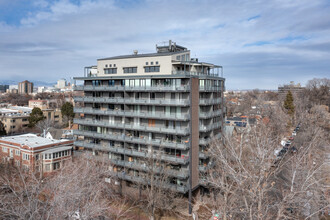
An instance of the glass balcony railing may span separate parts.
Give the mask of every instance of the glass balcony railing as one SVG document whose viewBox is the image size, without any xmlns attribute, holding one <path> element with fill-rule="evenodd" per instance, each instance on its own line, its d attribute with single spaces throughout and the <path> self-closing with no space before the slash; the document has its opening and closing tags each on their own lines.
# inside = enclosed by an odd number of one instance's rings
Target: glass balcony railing
<svg viewBox="0 0 330 220">
<path fill-rule="evenodd" d="M 120 179 L 129 180 L 127 181 L 137 182 L 143 184 L 149 184 L 150 186 L 150 182 L 147 177 L 146 179 L 145 177 L 131 175 L 124 172 L 111 172 L 111 175 Z M 176 191 L 181 193 L 185 193 L 187 192 L 189 188 L 188 184 L 184 185 L 180 185 L 167 183 L 158 183 L 157 186 L 161 186 L 171 190 Z"/>
<path fill-rule="evenodd" d="M 175 149 L 185 150 L 189 149 L 189 141 L 184 141 L 182 140 L 181 142 L 171 141 L 165 139 L 161 140 L 157 139 L 150 139 L 147 137 L 142 136 L 138 137 L 123 135 L 122 133 L 114 134 L 104 133 L 100 133 L 89 131 L 85 131 L 75 130 L 73 135 L 78 135 L 83 136 L 110 140 L 119 141 L 136 144 L 143 144 L 147 145 L 160 146 Z"/>
<path fill-rule="evenodd" d="M 172 120 L 180 120 L 185 121 L 189 120 L 189 113 L 171 114 L 155 112 L 149 112 L 151 113 L 146 112 L 128 111 L 120 110 L 100 109 L 90 108 L 84 107 L 86 108 L 81 108 L 75 107 L 74 110 L 75 113 L 91 114 L 98 115 L 107 115 L 122 116 L 129 117 L 150 118 L 157 118 Z"/>
<path fill-rule="evenodd" d="M 139 163 L 120 160 L 111 159 L 110 162 L 115 165 L 118 166 L 129 168 L 137 170 L 147 171 L 151 169 L 151 167 L 149 167 L 145 164 L 141 164 Z M 189 174 L 189 170 L 187 169 L 176 170 L 170 169 L 165 169 L 166 175 L 172 176 L 184 179 L 188 178 Z M 155 166 L 154 171 L 158 174 L 163 172 L 165 171 L 160 169 L 156 167 Z"/>
<path fill-rule="evenodd" d="M 115 86 L 110 86 L 104 85 L 96 86 L 90 85 L 86 85 L 84 86 L 76 86 L 75 85 L 74 90 L 79 91 L 165 91 L 163 92 L 169 91 L 174 92 L 172 91 L 185 92 L 189 92 L 191 86 L 187 85 L 178 85 L 180 86 L 175 85 L 171 86 L 172 85 L 167 85 L 147 86 L 136 86 L 132 87 L 128 86 L 119 86 L 121 85 Z"/>
<path fill-rule="evenodd" d="M 108 127 L 122 129 L 136 130 L 152 132 L 164 133 L 171 134 L 188 135 L 189 133 L 189 128 L 187 127 L 173 128 L 167 127 L 169 128 L 163 127 L 155 127 L 142 125 L 131 123 L 133 124 L 116 123 L 112 123 L 108 121 L 100 120 L 79 119 L 74 119 L 74 123 L 82 125 L 88 125 L 95 126 Z"/>
<path fill-rule="evenodd" d="M 199 131 L 204 132 L 210 131 L 217 128 L 221 127 L 221 123 L 219 122 L 215 123 L 213 123 L 209 125 L 205 126 L 206 125 L 201 125 L 199 129 Z"/>
<path fill-rule="evenodd" d="M 199 140 L 199 144 L 202 145 L 206 145 L 210 144 L 213 140 L 219 140 L 221 137 L 221 133 L 220 133 L 216 135 L 212 138 L 208 138 L 206 139 L 200 138 Z"/>
<path fill-rule="evenodd" d="M 189 161 L 189 157 L 183 155 L 179 157 L 172 155 L 165 154 L 164 152 L 159 152 L 159 154 L 160 155 L 155 154 L 158 153 L 158 152 L 155 151 L 153 155 L 149 153 L 146 151 L 138 151 L 138 150 L 122 148 L 121 146 L 109 146 L 111 145 L 106 146 L 99 144 L 94 143 L 90 143 L 83 141 L 75 141 L 74 144 L 76 146 L 83 147 L 91 149 L 101 150 L 109 152 L 128 155 L 146 158 L 152 158 L 170 162 L 178 164 L 187 164 Z"/>
<path fill-rule="evenodd" d="M 220 110 L 216 110 L 218 111 L 203 112 L 199 112 L 199 117 L 202 118 L 207 118 L 214 117 L 218 116 L 222 114 L 222 111 Z"/>
<path fill-rule="evenodd" d="M 127 98 L 123 98 L 97 97 L 88 97 L 84 96 L 86 97 L 74 97 L 75 102 L 84 102 L 99 103 L 103 103 L 124 104 L 130 104 L 151 105 L 164 105 L 183 106 L 188 106 L 189 104 L 189 99 L 180 99 L 182 100 L 174 99 L 139 99 Z"/>
<path fill-rule="evenodd" d="M 222 103 L 222 99 L 221 98 L 217 98 L 215 99 L 200 99 L 199 102 L 200 105 L 211 105 L 218 104 Z"/>
<path fill-rule="evenodd" d="M 207 86 L 200 86 L 199 89 L 199 91 L 209 92 L 218 91 L 220 92 L 221 91 L 221 87 Z"/>
</svg>

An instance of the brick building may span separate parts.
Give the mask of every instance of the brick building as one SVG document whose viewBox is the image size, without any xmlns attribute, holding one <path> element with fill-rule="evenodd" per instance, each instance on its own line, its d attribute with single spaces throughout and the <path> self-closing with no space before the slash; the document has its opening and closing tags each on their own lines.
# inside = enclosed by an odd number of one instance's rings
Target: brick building
<svg viewBox="0 0 330 220">
<path fill-rule="evenodd" d="M 0 138 L 0 162 L 5 163 L 10 163 L 16 166 L 27 170 L 40 172 L 46 174 L 58 169 L 63 166 L 63 162 L 72 158 L 72 140 L 52 140 L 45 138 L 32 134 L 25 134 L 23 135 L 12 136 L 4 137 Z"/>
</svg>

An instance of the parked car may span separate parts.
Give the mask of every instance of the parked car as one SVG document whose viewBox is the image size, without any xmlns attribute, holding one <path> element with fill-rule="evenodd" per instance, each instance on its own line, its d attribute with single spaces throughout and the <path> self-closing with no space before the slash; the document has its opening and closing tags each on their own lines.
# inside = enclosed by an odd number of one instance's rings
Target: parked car
<svg viewBox="0 0 330 220">
<path fill-rule="evenodd" d="M 290 149 L 291 153 L 296 153 L 297 152 L 297 148 L 294 146 L 293 145 Z"/>
</svg>

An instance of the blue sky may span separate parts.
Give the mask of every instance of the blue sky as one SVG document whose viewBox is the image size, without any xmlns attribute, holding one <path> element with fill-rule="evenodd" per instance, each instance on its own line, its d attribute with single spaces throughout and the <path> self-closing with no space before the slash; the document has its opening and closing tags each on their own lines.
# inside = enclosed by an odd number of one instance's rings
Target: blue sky
<svg viewBox="0 0 330 220">
<path fill-rule="evenodd" d="M 227 89 L 276 89 L 278 85 L 292 81 L 304 84 L 311 78 L 330 77 L 330 0 L 274 0 L 266 1 L 254 0 L 246 1 L 240 0 L 232 1 L 210 0 L 201 1 L 193 0 L 168 1 L 156 0 L 54 0 L 50 1 L 40 0 L 0 0 L 0 80 L 38 80 L 55 82 L 58 78 L 68 78 L 83 75 L 83 67 L 96 64 L 96 59 L 117 55 L 130 54 L 136 49 L 141 53 L 155 52 L 155 44 L 170 40 L 190 49 L 192 57 L 197 57 L 202 61 L 223 65 Z"/>
</svg>

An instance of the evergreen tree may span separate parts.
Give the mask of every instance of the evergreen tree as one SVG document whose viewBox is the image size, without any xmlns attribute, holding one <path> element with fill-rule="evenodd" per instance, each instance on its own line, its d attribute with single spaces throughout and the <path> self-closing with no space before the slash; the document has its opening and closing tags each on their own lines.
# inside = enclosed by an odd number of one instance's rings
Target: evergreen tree
<svg viewBox="0 0 330 220">
<path fill-rule="evenodd" d="M 40 108 L 36 107 L 32 109 L 32 111 L 28 120 L 29 121 L 29 125 L 27 126 L 32 127 L 33 127 L 40 121 L 45 119 L 45 115 L 44 117 L 42 110 Z"/>
<path fill-rule="evenodd" d="M 0 120 L 0 136 L 4 136 L 8 134 L 7 133 L 5 129 L 4 125 Z"/>
<path fill-rule="evenodd" d="M 285 99 L 283 107 L 287 110 L 287 112 L 290 116 L 294 116 L 293 115 L 295 111 L 295 107 L 293 101 L 293 96 L 291 92 L 292 91 L 289 91 L 286 96 L 286 99 Z"/>
<path fill-rule="evenodd" d="M 69 126 L 73 119 L 75 114 L 74 115 L 73 106 L 70 102 L 66 102 L 61 108 L 61 112 L 63 117 L 67 118 L 68 122 L 69 122 Z"/>
</svg>

